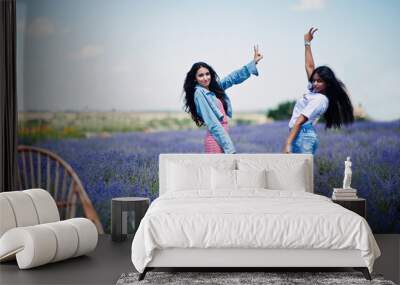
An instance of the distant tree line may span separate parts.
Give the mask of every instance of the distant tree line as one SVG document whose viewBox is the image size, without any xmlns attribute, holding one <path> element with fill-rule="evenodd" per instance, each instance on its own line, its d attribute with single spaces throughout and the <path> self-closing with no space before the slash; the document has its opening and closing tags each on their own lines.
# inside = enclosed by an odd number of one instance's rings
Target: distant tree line
<svg viewBox="0 0 400 285">
<path fill-rule="evenodd" d="M 272 109 L 269 109 L 266 114 L 268 118 L 270 118 L 274 120 L 287 120 L 291 118 L 292 112 L 295 105 L 296 101 L 286 101 L 284 102 L 279 104 L 276 108 Z"/>
</svg>

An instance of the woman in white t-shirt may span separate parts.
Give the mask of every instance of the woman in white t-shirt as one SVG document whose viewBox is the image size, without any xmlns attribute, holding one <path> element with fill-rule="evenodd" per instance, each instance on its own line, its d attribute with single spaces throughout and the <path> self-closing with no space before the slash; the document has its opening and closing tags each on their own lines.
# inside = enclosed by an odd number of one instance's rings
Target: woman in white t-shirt
<svg viewBox="0 0 400 285">
<path fill-rule="evenodd" d="M 313 36 L 317 29 L 312 28 L 304 35 L 305 49 L 305 65 L 308 82 L 307 93 L 297 100 L 289 123 L 290 133 L 286 141 L 283 152 L 286 153 L 308 153 L 315 154 L 319 142 L 314 126 L 320 117 L 324 116 L 326 128 L 339 128 L 344 124 L 351 124 L 354 120 L 352 104 L 343 83 L 337 78 L 332 70 L 326 66 L 322 66 L 315 68 L 311 48 L 311 43 Z"/>
</svg>

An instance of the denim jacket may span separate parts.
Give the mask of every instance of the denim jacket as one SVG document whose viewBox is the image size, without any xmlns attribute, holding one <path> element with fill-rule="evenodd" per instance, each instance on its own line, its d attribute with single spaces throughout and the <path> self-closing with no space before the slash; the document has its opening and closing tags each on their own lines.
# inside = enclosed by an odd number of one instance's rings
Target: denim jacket
<svg viewBox="0 0 400 285">
<path fill-rule="evenodd" d="M 228 134 L 222 126 L 221 122 L 223 119 L 223 115 L 218 108 L 216 95 L 212 92 L 197 84 L 194 97 L 197 113 L 203 120 L 211 134 L 224 151 L 224 153 L 234 153 L 236 152 L 232 142 Z M 258 72 L 254 60 L 242 67 L 242 68 L 231 73 L 220 81 L 219 83 L 222 89 L 225 90 L 234 85 L 239 84 L 250 77 L 251 74 L 258 76 Z M 225 94 L 223 98 L 227 105 L 226 114 L 232 119 L 232 106 L 229 97 Z"/>
</svg>

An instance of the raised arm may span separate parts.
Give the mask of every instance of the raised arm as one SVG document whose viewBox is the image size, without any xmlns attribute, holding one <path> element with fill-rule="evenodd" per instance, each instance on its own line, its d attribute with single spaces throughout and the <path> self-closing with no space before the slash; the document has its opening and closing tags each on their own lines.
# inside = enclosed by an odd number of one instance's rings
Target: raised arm
<svg viewBox="0 0 400 285">
<path fill-rule="evenodd" d="M 231 73 L 220 81 L 220 84 L 221 88 L 225 90 L 230 87 L 236 84 L 240 84 L 241 83 L 250 77 L 251 74 L 258 76 L 258 71 L 256 67 L 256 65 L 263 57 L 261 53 L 259 51 L 258 46 L 254 46 L 254 57 L 252 61 L 240 69 L 235 71 Z"/>
<path fill-rule="evenodd" d="M 314 34 L 318 29 L 312 27 L 304 36 L 305 52 L 305 67 L 307 75 L 307 79 L 310 80 L 311 75 L 315 68 L 314 62 L 311 49 L 311 43 Z"/>
</svg>

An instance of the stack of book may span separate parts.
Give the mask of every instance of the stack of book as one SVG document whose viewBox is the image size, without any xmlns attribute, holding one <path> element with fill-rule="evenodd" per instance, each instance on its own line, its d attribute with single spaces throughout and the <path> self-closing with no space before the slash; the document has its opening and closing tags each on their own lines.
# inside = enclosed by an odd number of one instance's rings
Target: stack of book
<svg viewBox="0 0 400 285">
<path fill-rule="evenodd" d="M 333 194 L 332 195 L 332 199 L 339 200 L 348 200 L 357 199 L 357 190 L 352 188 L 347 189 L 339 188 L 334 188 Z"/>
</svg>

